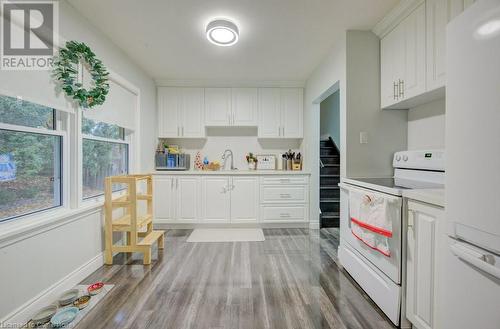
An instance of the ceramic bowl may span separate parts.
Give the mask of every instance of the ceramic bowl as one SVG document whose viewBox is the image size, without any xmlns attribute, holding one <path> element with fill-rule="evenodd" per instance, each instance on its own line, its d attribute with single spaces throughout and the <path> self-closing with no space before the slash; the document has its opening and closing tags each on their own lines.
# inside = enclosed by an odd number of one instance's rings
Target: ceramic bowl
<svg viewBox="0 0 500 329">
<path fill-rule="evenodd" d="M 103 286 L 104 288 L 104 283 L 102 282 L 96 282 L 88 287 L 87 290 L 90 295 L 95 295 L 99 294 L 102 290 Z"/>
<path fill-rule="evenodd" d="M 58 301 L 61 306 L 65 306 L 71 304 L 78 298 L 79 294 L 79 290 L 77 289 L 72 289 L 65 292 L 59 297 Z"/>
<path fill-rule="evenodd" d="M 31 320 L 34 326 L 39 326 L 44 324 L 50 321 L 51 318 L 56 314 L 57 310 L 57 306 L 55 305 L 50 305 L 41 309 L 33 316 L 32 320 Z"/>
<path fill-rule="evenodd" d="M 79 308 L 81 310 L 88 306 L 89 303 L 91 298 L 89 295 L 84 295 L 75 300 L 73 303 L 74 306 Z"/>
<path fill-rule="evenodd" d="M 80 310 L 76 307 L 68 307 L 60 309 L 50 320 L 52 326 L 55 327 L 61 327 L 65 326 L 73 321 L 77 315 L 79 311 Z"/>
</svg>

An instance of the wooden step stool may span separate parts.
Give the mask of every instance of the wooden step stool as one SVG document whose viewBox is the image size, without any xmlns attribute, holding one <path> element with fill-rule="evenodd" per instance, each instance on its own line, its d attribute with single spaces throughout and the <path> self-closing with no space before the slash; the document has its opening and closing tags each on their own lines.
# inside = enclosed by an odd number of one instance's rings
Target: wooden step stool
<svg viewBox="0 0 500 329">
<path fill-rule="evenodd" d="M 151 175 L 126 175 L 124 176 L 113 176 L 105 178 L 105 263 L 109 265 L 113 264 L 113 252 L 138 252 L 144 254 L 143 264 L 148 266 L 151 262 L 151 255 L 152 245 L 158 241 L 158 249 L 164 249 L 164 231 L 153 230 L 153 209 L 152 198 L 153 192 Z M 112 192 L 112 186 L 119 183 L 127 185 L 127 189 L 126 194 L 117 198 L 113 199 Z M 126 232 L 126 245 L 113 245 L 113 232 Z M 137 216 L 137 205 L 139 200 L 145 200 L 147 203 L 147 211 L 145 215 Z M 137 192 L 137 183 L 141 181 L 146 181 L 147 187 L 147 194 L 141 194 Z M 123 216 L 113 220 L 113 211 L 118 208 L 123 208 Z M 139 230 L 146 228 L 145 233 Z"/>
</svg>

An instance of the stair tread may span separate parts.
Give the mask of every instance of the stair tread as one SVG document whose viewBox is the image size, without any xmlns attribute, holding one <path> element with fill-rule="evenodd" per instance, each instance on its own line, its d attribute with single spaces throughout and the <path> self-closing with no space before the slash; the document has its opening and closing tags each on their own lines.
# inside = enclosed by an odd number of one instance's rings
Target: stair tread
<svg viewBox="0 0 500 329">
<path fill-rule="evenodd" d="M 324 218 L 339 218 L 340 216 L 340 214 L 335 212 L 325 212 L 321 214 L 321 217 Z"/>
<path fill-rule="evenodd" d="M 334 158 L 334 157 L 338 158 L 340 156 L 338 155 L 326 155 L 322 154 L 324 155 L 320 155 L 320 158 Z"/>
<path fill-rule="evenodd" d="M 320 198 L 320 203 L 323 202 L 340 202 L 340 199 L 338 198 Z"/>
<path fill-rule="evenodd" d="M 329 189 L 336 190 L 340 189 L 340 187 L 336 185 L 335 186 L 333 185 L 329 186 L 320 186 L 320 189 Z"/>
<path fill-rule="evenodd" d="M 323 164 L 324 167 L 338 167 L 341 165 L 339 164 Z"/>
<path fill-rule="evenodd" d="M 326 174 L 320 174 L 320 177 L 340 177 L 340 175 Z"/>
<path fill-rule="evenodd" d="M 112 223 L 113 227 L 122 228 L 131 226 L 131 220 L 130 215 L 126 215 L 122 217 L 113 221 Z M 140 216 L 137 217 L 137 227 L 142 227 L 148 224 L 152 221 L 152 216 L 153 215 L 149 214 L 148 215 Z"/>
<path fill-rule="evenodd" d="M 154 230 L 145 237 L 141 241 L 137 243 L 137 245 L 144 246 L 149 246 L 153 244 L 161 237 L 163 237 L 164 233 L 164 231 Z"/>
</svg>

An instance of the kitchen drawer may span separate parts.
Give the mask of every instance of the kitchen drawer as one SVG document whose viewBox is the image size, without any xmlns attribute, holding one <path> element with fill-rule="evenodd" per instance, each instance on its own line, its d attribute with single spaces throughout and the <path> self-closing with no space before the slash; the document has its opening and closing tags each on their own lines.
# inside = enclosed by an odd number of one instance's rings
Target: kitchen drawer
<svg viewBox="0 0 500 329">
<path fill-rule="evenodd" d="M 290 185 L 307 184 L 308 182 L 308 177 L 306 176 L 277 176 L 273 177 L 262 177 L 261 180 L 261 184 L 266 185 Z"/>
<path fill-rule="evenodd" d="M 261 205 L 261 221 L 307 221 L 307 214 L 308 210 L 306 205 Z"/>
<path fill-rule="evenodd" d="M 308 186 L 287 186 L 265 185 L 261 185 L 261 203 L 306 203 L 308 199 Z"/>
</svg>

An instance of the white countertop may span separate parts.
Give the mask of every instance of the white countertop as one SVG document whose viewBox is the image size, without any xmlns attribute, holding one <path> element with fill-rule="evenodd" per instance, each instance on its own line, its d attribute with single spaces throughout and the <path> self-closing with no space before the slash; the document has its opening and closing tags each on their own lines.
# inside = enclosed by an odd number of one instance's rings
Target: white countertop
<svg viewBox="0 0 500 329">
<path fill-rule="evenodd" d="M 445 207 L 445 189 L 414 189 L 412 190 L 407 190 L 403 191 L 403 197 L 414 200 L 427 203 L 441 207 Z"/>
<path fill-rule="evenodd" d="M 170 171 L 166 170 L 164 171 L 155 171 L 151 173 L 154 175 L 204 175 L 220 175 L 235 176 L 246 175 L 253 176 L 276 175 L 310 175 L 310 173 L 305 171 L 293 171 L 271 170 L 236 170 L 228 171 L 230 170 L 208 171 L 197 171 L 193 170 L 183 171 Z"/>
</svg>

